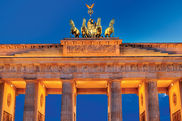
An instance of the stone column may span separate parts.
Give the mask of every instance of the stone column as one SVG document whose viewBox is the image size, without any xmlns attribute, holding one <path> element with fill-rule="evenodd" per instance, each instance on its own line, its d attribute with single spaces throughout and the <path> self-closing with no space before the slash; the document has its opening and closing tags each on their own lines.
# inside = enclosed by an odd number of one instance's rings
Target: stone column
<svg viewBox="0 0 182 121">
<path fill-rule="evenodd" d="M 0 121 L 14 121 L 15 113 L 15 108 L 16 92 L 16 88 L 14 87 L 15 86 L 9 83 L 3 82 L 1 83 L 0 81 Z"/>
<path fill-rule="evenodd" d="M 73 86 L 73 121 L 76 121 L 76 106 L 77 92 L 76 83 L 74 81 Z"/>
<path fill-rule="evenodd" d="M 26 86 L 25 99 L 24 110 L 23 121 L 45 121 L 45 103 L 46 89 L 44 85 L 41 83 L 37 81 L 39 80 L 26 80 Z"/>
<path fill-rule="evenodd" d="M 171 121 L 181 121 L 182 119 L 182 82 L 179 80 L 177 80 L 170 84 L 168 91 L 169 90 L 168 94 L 169 92 L 169 96 L 170 110 L 170 115 Z"/>
<path fill-rule="evenodd" d="M 108 103 L 108 121 L 111 121 L 111 82 L 108 82 L 107 89 Z"/>
<path fill-rule="evenodd" d="M 74 81 L 70 80 L 63 80 L 62 83 L 62 96 L 61 111 L 61 121 L 76 121 L 76 89 Z"/>
<path fill-rule="evenodd" d="M 139 87 L 139 107 L 140 121 L 160 121 L 159 105 L 158 98 L 158 97 L 157 80 L 144 80 L 146 81 L 142 83 Z"/>
<path fill-rule="evenodd" d="M 119 80 L 112 80 L 108 85 L 108 121 L 122 121 L 122 106 L 121 91 L 121 81 Z"/>
</svg>

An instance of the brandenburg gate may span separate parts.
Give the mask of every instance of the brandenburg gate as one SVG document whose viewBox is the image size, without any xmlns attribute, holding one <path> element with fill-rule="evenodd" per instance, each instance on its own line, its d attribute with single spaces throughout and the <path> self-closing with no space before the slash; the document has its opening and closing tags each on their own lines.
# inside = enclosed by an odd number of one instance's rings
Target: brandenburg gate
<svg viewBox="0 0 182 121">
<path fill-rule="evenodd" d="M 182 121 L 181 117 L 182 113 L 182 43 L 123 43 L 123 40 L 116 37 L 111 37 L 111 35 L 114 31 L 114 19 L 110 22 L 109 26 L 105 31 L 105 37 L 101 36 L 102 32 L 101 20 L 99 17 L 96 24 L 90 17 L 86 27 L 86 19 L 83 19 L 83 23 L 81 28 L 82 38 L 79 38 L 80 32 L 75 26 L 73 20 L 70 20 L 71 32 L 75 37 L 65 38 L 58 44 L 1 44 L 0 47 L 0 121 L 14 121 L 15 113 L 16 96 L 20 94 L 25 94 L 23 121 L 45 121 L 45 104 L 46 96 L 50 94 L 62 94 L 61 107 L 61 121 L 76 121 L 76 101 L 77 95 L 86 94 L 102 94 L 108 96 L 108 121 L 122 121 L 122 98 L 121 94 L 137 94 L 139 99 L 139 117 L 140 121 L 160 121 L 160 115 L 158 97 L 158 93 L 166 93 L 169 97 L 171 121 Z M 89 15 L 91 16 L 93 12 L 92 7 L 93 9 L 94 3 L 91 6 L 87 5 Z"/>
<path fill-rule="evenodd" d="M 122 43 L 122 40 L 118 38 L 70 38 L 61 39 L 61 44 L 8 44 L 0 45 L 0 78 L 0 121 L 14 121 L 15 113 L 15 106 L 16 96 L 19 94 L 25 94 L 24 110 L 23 121 L 44 121 L 45 113 L 45 99 L 48 94 L 62 94 L 61 107 L 61 121 L 76 121 L 76 97 L 80 94 L 103 94 L 108 96 L 108 121 L 122 121 L 122 103 L 121 94 L 137 94 L 139 98 L 139 107 L 140 121 L 160 121 L 158 97 L 158 93 L 165 93 L 169 96 L 171 121 L 181 121 L 182 105 L 182 84 L 181 80 L 182 74 L 182 43 Z"/>
</svg>

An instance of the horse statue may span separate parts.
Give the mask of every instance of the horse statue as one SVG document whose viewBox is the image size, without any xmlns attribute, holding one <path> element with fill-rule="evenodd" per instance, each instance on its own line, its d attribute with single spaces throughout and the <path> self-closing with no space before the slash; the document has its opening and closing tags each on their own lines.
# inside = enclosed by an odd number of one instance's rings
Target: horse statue
<svg viewBox="0 0 182 121">
<path fill-rule="evenodd" d="M 84 38 L 88 37 L 88 30 L 86 26 L 86 19 L 84 17 L 81 29 L 82 37 Z"/>
<path fill-rule="evenodd" d="M 113 24 L 114 26 L 115 20 L 113 18 L 110 22 L 109 26 L 105 31 L 105 37 L 111 37 L 111 34 L 114 33 L 114 29 Z"/>
<path fill-rule="evenodd" d="M 80 33 L 78 29 L 76 28 L 74 23 L 73 20 L 70 20 L 71 32 L 71 34 L 75 36 L 75 38 L 79 38 Z"/>
<path fill-rule="evenodd" d="M 101 19 L 102 18 L 98 18 L 97 21 L 96 32 L 96 36 L 97 38 L 101 37 L 102 32 Z"/>
</svg>

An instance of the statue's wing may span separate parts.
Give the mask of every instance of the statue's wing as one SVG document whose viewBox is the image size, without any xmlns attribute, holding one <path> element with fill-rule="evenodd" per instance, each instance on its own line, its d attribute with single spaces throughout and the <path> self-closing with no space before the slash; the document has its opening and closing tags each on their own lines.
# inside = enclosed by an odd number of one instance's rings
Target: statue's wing
<svg viewBox="0 0 182 121">
<path fill-rule="evenodd" d="M 82 26 L 86 26 L 86 19 L 84 17 L 83 21 Z"/>
<path fill-rule="evenodd" d="M 75 25 L 73 21 L 74 20 L 70 20 L 70 25 L 74 27 Z"/>
<path fill-rule="evenodd" d="M 101 18 L 98 18 L 97 21 L 97 26 L 101 26 Z"/>
<path fill-rule="evenodd" d="M 90 8 L 92 9 L 94 7 L 94 3 L 93 3 Z"/>
<path fill-rule="evenodd" d="M 115 20 L 113 18 L 110 22 L 109 26 L 112 26 L 115 22 Z"/>
<path fill-rule="evenodd" d="M 89 10 L 91 7 L 87 4 L 86 5 L 86 6 Z"/>
</svg>

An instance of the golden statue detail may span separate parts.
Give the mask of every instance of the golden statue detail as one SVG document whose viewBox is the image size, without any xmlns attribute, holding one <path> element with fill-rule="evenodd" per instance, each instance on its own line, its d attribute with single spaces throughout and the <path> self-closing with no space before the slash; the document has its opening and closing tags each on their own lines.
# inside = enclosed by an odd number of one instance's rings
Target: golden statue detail
<svg viewBox="0 0 182 121">
<path fill-rule="evenodd" d="M 102 33 L 101 18 L 99 18 L 97 19 L 97 23 L 95 22 L 94 21 L 91 17 L 92 13 L 93 15 L 93 10 L 92 10 L 94 6 L 94 4 L 93 4 L 90 6 L 86 4 L 86 5 L 88 9 L 88 14 L 90 15 L 90 19 L 88 21 L 86 25 L 86 20 L 84 17 L 81 29 L 82 37 L 85 38 L 96 38 L 94 37 L 98 38 L 101 37 Z M 110 23 L 108 28 L 105 31 L 105 37 L 111 37 L 111 34 L 114 33 L 114 26 L 113 28 L 114 23 L 114 19 L 112 19 Z M 76 37 L 74 38 L 79 37 L 80 33 L 78 29 L 76 28 L 74 23 L 73 20 L 70 20 L 71 30 L 71 34 L 72 34 Z"/>
<path fill-rule="evenodd" d="M 81 29 L 82 36 L 83 38 L 87 37 L 91 38 L 92 37 L 101 37 L 102 32 L 101 19 L 102 18 L 98 18 L 97 23 L 96 22 L 95 23 L 93 19 L 89 19 L 88 23 L 87 21 L 87 27 L 86 24 L 86 20 L 84 17 Z"/>
<path fill-rule="evenodd" d="M 93 13 L 93 10 L 92 10 L 94 6 L 94 2 L 90 7 L 87 3 L 86 6 L 88 9 L 88 13 L 90 16 L 90 18 Z"/>
<path fill-rule="evenodd" d="M 71 34 L 73 34 L 75 38 L 79 38 L 80 33 L 78 29 L 76 28 L 74 23 L 73 20 L 70 20 L 71 32 Z"/>
<path fill-rule="evenodd" d="M 114 26 L 115 20 L 113 18 L 110 22 L 109 26 L 105 31 L 105 37 L 111 37 L 111 34 L 114 33 L 114 29 L 113 24 Z"/>
<path fill-rule="evenodd" d="M 86 19 L 84 17 L 81 29 L 82 37 L 84 38 L 88 37 L 88 30 L 86 26 Z"/>
</svg>

